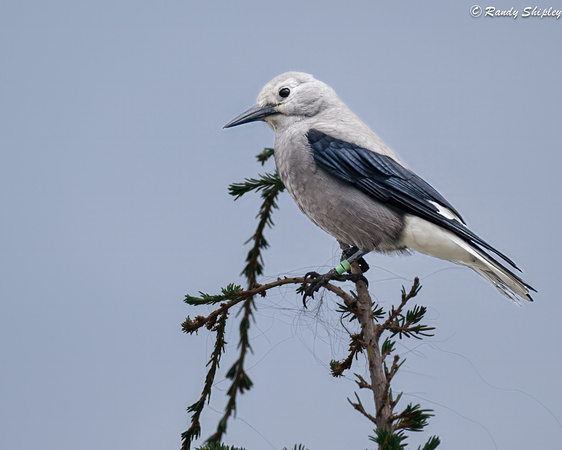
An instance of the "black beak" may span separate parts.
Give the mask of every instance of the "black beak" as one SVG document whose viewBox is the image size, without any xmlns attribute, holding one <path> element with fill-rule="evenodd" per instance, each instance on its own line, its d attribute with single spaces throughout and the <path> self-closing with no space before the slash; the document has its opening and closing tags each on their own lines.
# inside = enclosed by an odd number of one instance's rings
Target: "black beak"
<svg viewBox="0 0 562 450">
<path fill-rule="evenodd" d="M 265 119 L 267 117 L 277 113 L 273 105 L 266 105 L 262 107 L 256 105 L 238 116 L 224 126 L 223 128 L 228 128 L 251 122 Z"/>
</svg>

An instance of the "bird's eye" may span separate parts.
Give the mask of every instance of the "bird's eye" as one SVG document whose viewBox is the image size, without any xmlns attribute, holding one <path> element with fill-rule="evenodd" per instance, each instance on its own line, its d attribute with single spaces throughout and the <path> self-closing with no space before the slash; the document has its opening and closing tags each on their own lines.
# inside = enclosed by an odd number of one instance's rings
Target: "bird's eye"
<svg viewBox="0 0 562 450">
<path fill-rule="evenodd" d="M 284 98 L 288 97 L 290 94 L 290 89 L 288 88 L 283 88 L 279 91 L 279 95 Z"/>
</svg>

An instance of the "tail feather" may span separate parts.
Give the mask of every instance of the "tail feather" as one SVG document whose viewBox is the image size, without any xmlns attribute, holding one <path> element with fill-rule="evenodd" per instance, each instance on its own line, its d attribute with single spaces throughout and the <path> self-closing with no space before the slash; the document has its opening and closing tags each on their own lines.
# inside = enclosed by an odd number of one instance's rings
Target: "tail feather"
<svg viewBox="0 0 562 450">
<path fill-rule="evenodd" d="M 521 300 L 533 301 L 529 291 L 537 291 L 495 259 L 479 248 L 451 232 L 418 217 L 409 216 L 408 221 L 403 233 L 402 243 L 407 247 L 432 256 L 469 267 L 496 287 L 498 291 L 511 300 L 517 303 Z"/>
<path fill-rule="evenodd" d="M 489 268 L 475 266 L 471 266 L 472 269 L 481 276 L 491 282 L 498 290 L 498 291 L 511 300 L 517 303 L 520 303 L 519 299 L 522 298 L 532 302 L 533 300 L 529 292 L 529 287 L 521 280 L 510 280 L 506 282 L 505 278 L 501 275 L 507 275 L 501 272 L 498 273 L 499 269 L 492 266 Z"/>
<path fill-rule="evenodd" d="M 459 263 L 468 266 L 481 276 L 491 282 L 498 290 L 502 294 L 513 301 L 519 304 L 519 299 L 524 299 L 529 301 L 533 301 L 529 291 L 537 291 L 500 263 L 480 250 L 473 247 L 455 236 L 458 240 L 457 244 L 462 247 L 473 256 L 475 260 L 469 262 L 459 261 Z"/>
</svg>

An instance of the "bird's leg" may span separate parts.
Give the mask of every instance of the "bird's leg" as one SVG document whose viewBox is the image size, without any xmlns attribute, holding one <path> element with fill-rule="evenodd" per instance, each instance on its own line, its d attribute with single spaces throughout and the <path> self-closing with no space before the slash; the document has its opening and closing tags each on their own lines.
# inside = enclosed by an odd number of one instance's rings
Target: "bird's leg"
<svg viewBox="0 0 562 450">
<path fill-rule="evenodd" d="M 347 246 L 347 248 L 342 248 L 342 253 L 340 262 L 350 257 L 359 250 L 357 246 L 350 246 L 352 247 Z M 359 257 L 357 261 L 362 272 L 364 273 L 368 271 L 370 267 L 369 266 L 365 259 L 361 256 L 362 257 Z"/>
<path fill-rule="evenodd" d="M 322 275 L 315 272 L 310 272 L 305 275 L 305 280 L 304 284 L 308 284 L 308 286 L 304 292 L 303 300 L 303 304 L 306 309 L 306 303 L 307 297 L 313 298 L 315 292 L 316 292 L 324 285 L 331 280 L 345 281 L 350 280 L 355 282 L 361 279 L 367 282 L 366 278 L 362 275 L 358 274 L 343 274 L 350 270 L 352 264 L 362 258 L 366 253 L 356 248 L 355 246 L 347 250 L 355 250 L 350 256 L 344 259 L 334 268 Z M 343 258 L 346 255 L 342 255 Z"/>
</svg>

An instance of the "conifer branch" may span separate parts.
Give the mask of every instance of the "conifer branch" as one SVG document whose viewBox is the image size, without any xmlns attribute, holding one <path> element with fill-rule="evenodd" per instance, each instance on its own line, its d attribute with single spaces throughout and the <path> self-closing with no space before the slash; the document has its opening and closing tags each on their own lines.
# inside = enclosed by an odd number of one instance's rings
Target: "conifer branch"
<svg viewBox="0 0 562 450">
<path fill-rule="evenodd" d="M 203 390 L 201 396 L 198 401 L 188 407 L 187 411 L 193 413 L 191 419 L 191 427 L 182 434 L 182 450 L 188 450 L 193 440 L 197 439 L 201 434 L 200 416 L 206 403 L 210 401 L 212 387 L 215 378 L 216 372 L 219 367 L 221 356 L 224 351 L 226 343 L 225 338 L 225 329 L 228 312 L 224 311 L 221 315 L 212 330 L 216 333 L 215 344 L 211 357 L 207 365 L 209 369 L 206 376 Z"/>
<path fill-rule="evenodd" d="M 310 280 L 303 277 L 284 277 L 265 284 L 254 283 L 253 289 L 243 290 L 239 290 L 236 297 L 220 305 L 221 306 L 206 316 L 196 316 L 193 320 L 188 316 L 182 325 L 183 331 L 191 334 L 204 326 L 210 328 L 221 314 L 227 312 L 233 307 L 247 299 L 258 295 L 265 297 L 268 291 L 274 288 L 290 284 L 301 286 Z M 327 290 L 332 292 L 341 298 L 349 301 L 354 299 L 342 289 L 332 283 L 328 283 L 323 287 Z M 186 303 L 195 305 L 204 304 L 201 298 L 187 296 L 191 301 Z M 217 298 L 217 296 L 206 294 L 202 294 L 203 297 L 210 297 Z"/>
<path fill-rule="evenodd" d="M 349 353 L 348 357 L 344 360 L 340 362 L 338 361 L 332 360 L 330 364 L 331 373 L 335 377 L 343 376 L 343 372 L 351 368 L 353 360 L 357 358 L 358 353 L 363 352 L 362 333 L 350 335 L 350 340 Z"/>
<path fill-rule="evenodd" d="M 257 160 L 261 163 L 262 167 L 265 163 L 270 157 L 274 155 L 274 149 L 272 148 L 265 148 L 264 151 L 257 155 L 256 156 Z"/>
<path fill-rule="evenodd" d="M 391 387 L 392 380 L 404 362 L 395 353 L 389 369 L 385 359 L 395 352 L 395 337 L 422 339 L 435 329 L 421 323 L 426 311 L 425 307 L 416 305 L 410 310 L 405 310 L 407 303 L 418 294 L 421 287 L 417 277 L 408 293 L 403 287 L 400 304 L 386 313 L 381 306 L 373 303 L 360 267 L 356 262 L 352 265 L 351 274 L 336 276 L 335 281 L 351 281 L 355 283 L 356 292 L 348 292 L 331 282 L 324 285 L 325 289 L 333 293 L 343 301 L 338 307 L 338 312 L 349 322 L 358 321 L 361 331 L 350 335 L 349 354 L 344 360 L 330 362 L 332 375 L 338 377 L 351 368 L 360 353 L 365 354 L 368 364 L 370 381 L 355 373 L 358 388 L 372 391 L 375 407 L 375 415 L 369 413 L 355 392 L 356 402 L 348 400 L 352 406 L 375 425 L 375 435 L 369 438 L 377 443 L 379 450 L 398 450 L 406 447 L 406 431 L 421 431 L 427 424 L 427 420 L 433 415 L 431 410 L 422 409 L 420 405 L 408 404 L 399 414 L 394 411 L 403 393 L 394 397 Z M 272 213 L 277 207 L 278 195 L 286 189 L 276 171 L 229 186 L 229 193 L 237 199 L 249 192 L 258 192 L 262 200 L 257 217 L 258 221 L 256 231 L 246 243 L 252 243 L 242 273 L 247 281 L 247 289 L 232 283 L 222 289 L 220 294 L 212 295 L 200 292 L 198 297 L 186 295 L 185 302 L 191 306 L 220 305 L 206 316 L 197 315 L 193 320 L 188 316 L 182 326 L 183 331 L 191 334 L 204 327 L 215 333 L 215 346 L 208 363 L 209 367 L 200 399 L 187 409 L 192 414 L 190 428 L 182 434 L 183 443 L 182 450 L 188 450 L 192 442 L 202 434 L 199 419 L 205 403 L 209 402 L 215 377 L 226 342 L 224 338 L 226 322 L 232 308 L 240 304 L 241 317 L 239 327 L 238 358 L 225 375 L 232 382 L 227 392 L 228 402 L 215 432 L 201 449 L 229 449 L 220 443 L 226 430 L 228 421 L 236 412 L 238 394 L 243 394 L 254 385 L 244 370 L 245 358 L 251 350 L 249 331 L 256 307 L 255 298 L 259 296 L 265 297 L 269 290 L 285 285 L 294 284 L 299 286 L 295 291 L 302 294 L 307 283 L 312 280 L 301 277 L 281 278 L 266 284 L 258 284 L 257 279 L 264 271 L 263 252 L 270 246 L 264 236 L 265 229 L 273 226 Z M 434 450 L 440 443 L 440 439 L 433 435 L 420 450 Z M 266 149 L 256 157 L 262 165 L 274 154 L 273 149 Z M 381 344 L 382 334 L 387 334 Z"/>
<path fill-rule="evenodd" d="M 277 203 L 278 196 L 285 188 L 277 173 L 261 175 L 259 179 L 247 179 L 242 183 L 232 184 L 229 188 L 229 193 L 237 199 L 251 191 L 261 192 L 262 203 L 258 215 L 259 219 L 257 229 L 253 235 L 247 242 L 253 241 L 253 245 L 248 253 L 242 274 L 246 277 L 249 291 L 256 285 L 257 277 L 263 274 L 264 266 L 262 252 L 270 246 L 264 235 L 265 227 L 273 227 L 272 214 L 273 210 L 278 208 Z M 239 350 L 239 357 L 225 376 L 233 381 L 227 392 L 229 398 L 222 418 L 219 422 L 216 432 L 207 441 L 220 443 L 223 435 L 226 431 L 228 419 L 236 412 L 236 403 L 238 393 L 242 394 L 253 387 L 253 383 L 245 371 L 244 364 L 248 351 L 252 351 L 249 336 L 250 324 L 254 317 L 253 310 L 255 309 L 254 294 L 250 294 L 243 299 L 242 309 L 243 313 L 239 327 L 240 337 L 238 346 Z M 256 157 L 263 164 L 273 153 L 272 149 L 267 149 Z"/>
<path fill-rule="evenodd" d="M 407 445 L 405 431 L 421 431 L 427 424 L 428 418 L 432 416 L 431 410 L 421 409 L 420 405 L 409 405 L 399 414 L 392 413 L 402 395 L 401 392 L 395 400 L 392 395 L 391 382 L 403 363 L 398 355 L 394 355 L 392 364 L 389 369 L 384 360 L 395 351 L 395 343 L 391 338 L 397 335 L 402 338 L 427 336 L 435 328 L 420 324 L 426 312 L 426 308 L 418 306 L 404 312 L 407 303 L 418 294 L 421 287 L 417 277 L 408 293 L 402 288 L 401 302 L 396 308 L 392 307 L 384 323 L 376 324 L 384 315 L 382 308 L 373 304 L 365 282 L 361 280 L 356 282 L 357 293 L 354 302 L 345 301 L 345 305 L 340 305 L 340 313 L 349 320 L 357 319 L 361 326 L 362 347 L 367 349 L 367 358 L 371 383 L 358 376 L 356 382 L 360 388 L 372 390 L 375 406 L 375 415 L 369 414 L 356 394 L 357 401 L 351 403 L 354 408 L 376 425 L 375 434 L 371 439 L 379 444 L 379 450 L 395 450 L 402 449 Z M 428 444 L 435 447 L 440 443 L 438 438 L 431 438 Z M 361 274 L 359 265 L 354 263 L 351 272 Z M 391 334 L 380 345 L 380 339 L 384 332 Z M 335 369 L 339 370 L 340 366 L 335 365 Z M 348 362 L 348 357 L 342 364 Z"/>
</svg>

